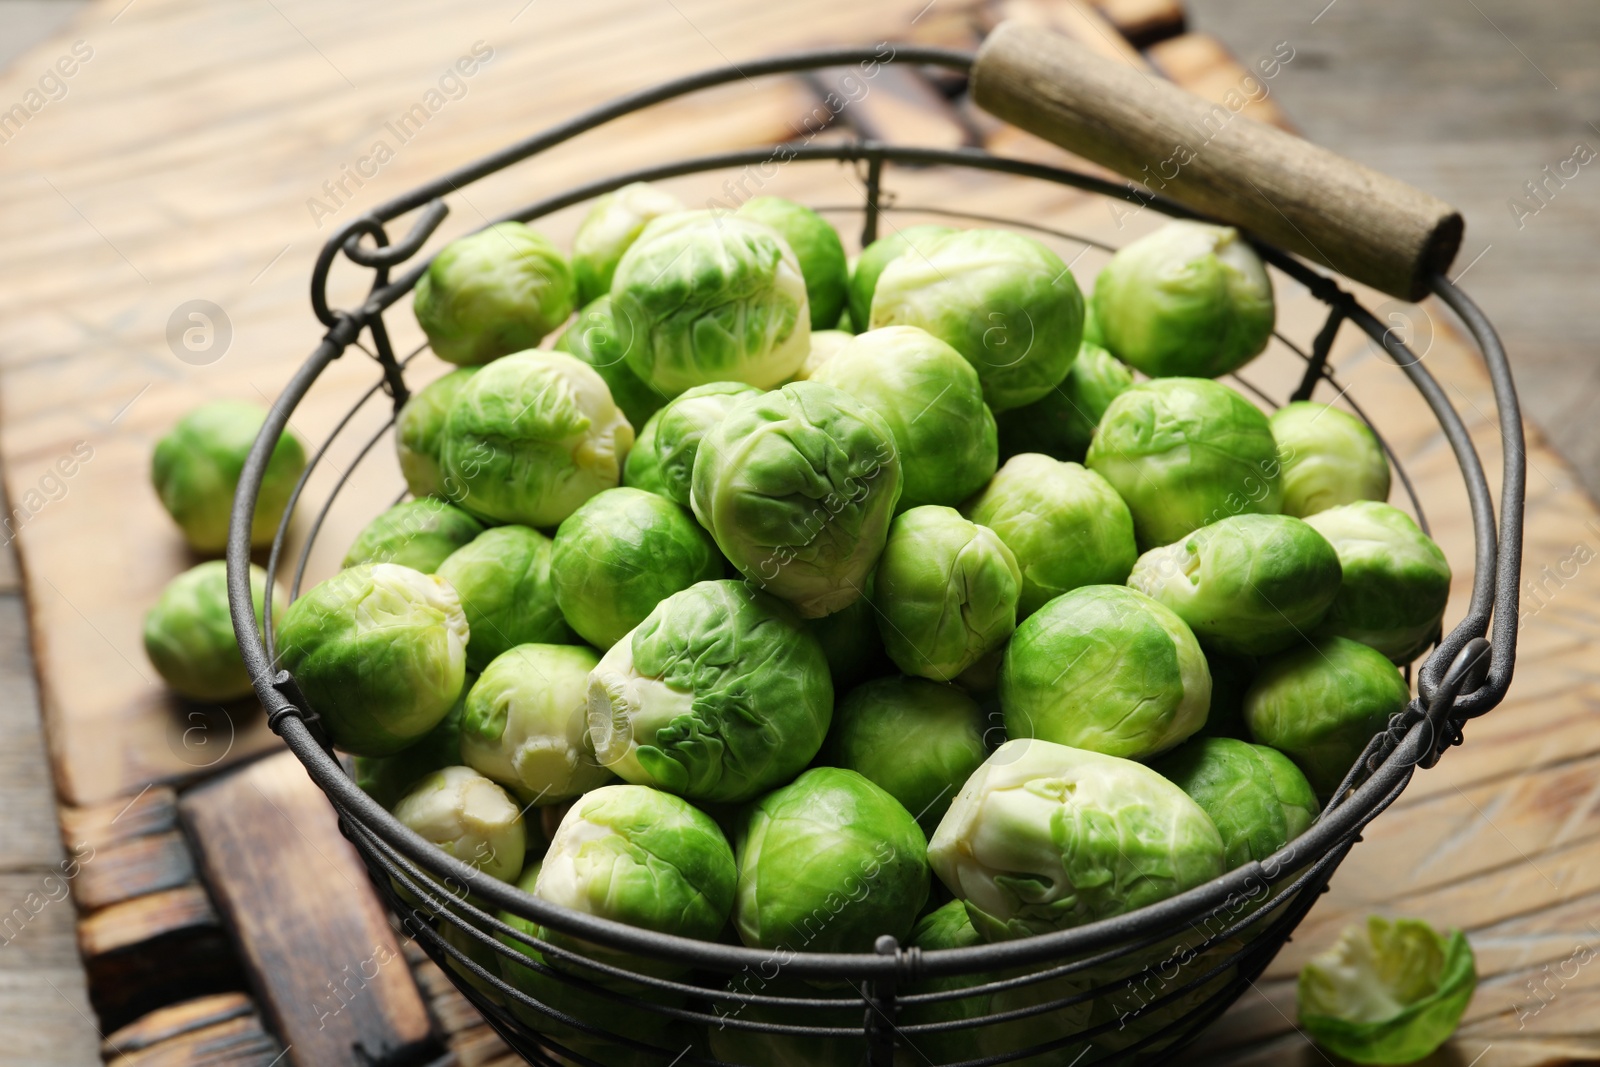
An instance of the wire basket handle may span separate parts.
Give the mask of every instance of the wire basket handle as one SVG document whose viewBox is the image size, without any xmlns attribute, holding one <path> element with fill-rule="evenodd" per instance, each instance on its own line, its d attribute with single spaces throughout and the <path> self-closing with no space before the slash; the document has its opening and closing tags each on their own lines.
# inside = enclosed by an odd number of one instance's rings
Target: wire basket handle
<svg viewBox="0 0 1600 1067">
<path fill-rule="evenodd" d="M 1457 210 L 1427 193 L 1134 68 L 1099 55 L 1073 40 L 1034 26 L 1005 21 L 993 31 L 978 52 L 971 81 L 973 100 L 989 113 L 1134 180 L 1194 210 L 1244 228 L 1266 240 L 1399 298 L 1416 301 L 1428 293 L 1431 277 L 1446 270 L 1459 249 L 1464 223 Z"/>
</svg>

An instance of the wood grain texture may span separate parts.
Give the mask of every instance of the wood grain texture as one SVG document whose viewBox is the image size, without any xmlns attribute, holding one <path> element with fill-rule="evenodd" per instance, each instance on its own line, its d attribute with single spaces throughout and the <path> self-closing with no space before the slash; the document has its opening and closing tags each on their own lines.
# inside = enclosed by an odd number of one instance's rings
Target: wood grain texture
<svg viewBox="0 0 1600 1067">
<path fill-rule="evenodd" d="M 201 868 L 233 937 L 253 989 L 292 1063 L 313 1067 L 355 1059 L 360 1062 L 404 1064 L 422 1058 L 432 1049 L 431 1027 L 420 996 L 359 858 L 340 834 L 332 809 L 292 755 L 285 752 L 220 776 L 187 792 L 179 802 L 181 818 L 194 840 Z"/>
<path fill-rule="evenodd" d="M 1462 219 L 1448 205 L 1421 191 L 1275 129 L 1240 116 L 1234 109 L 1211 103 L 1121 63 L 1097 61 L 1094 51 L 1068 38 L 1020 25 L 996 27 L 984 44 L 972 77 L 973 97 L 978 106 L 1208 214 L 1253 231 L 1262 237 L 1393 295 L 1414 299 L 1424 295 L 1428 275 L 1449 265 L 1460 243 Z"/>
</svg>

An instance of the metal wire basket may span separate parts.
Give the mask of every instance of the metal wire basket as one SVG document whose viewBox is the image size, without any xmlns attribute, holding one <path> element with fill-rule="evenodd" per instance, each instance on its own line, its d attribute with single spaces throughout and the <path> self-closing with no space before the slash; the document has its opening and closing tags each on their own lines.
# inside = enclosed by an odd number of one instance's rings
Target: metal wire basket
<svg viewBox="0 0 1600 1067">
<path fill-rule="evenodd" d="M 949 1033 L 1042 1016 L 1088 1020 L 1048 1041 L 954 1061 L 967 1067 L 1013 1062 L 1086 1063 L 1151 1059 L 1195 1037 L 1261 973 L 1313 903 L 1366 824 L 1396 800 L 1418 766 L 1428 767 L 1461 738 L 1462 724 L 1497 705 L 1509 685 L 1514 661 L 1524 479 L 1521 421 L 1508 363 L 1491 324 L 1436 265 L 1425 286 L 1453 310 L 1480 350 L 1492 380 L 1504 449 L 1498 525 L 1489 483 L 1463 421 L 1421 359 L 1332 278 L 1272 245 L 1256 242 L 1265 260 L 1329 306 L 1326 324 L 1307 345 L 1279 335 L 1285 350 L 1305 364 L 1292 398 L 1308 398 L 1319 386 L 1344 395 L 1327 359 L 1338 325 L 1348 320 L 1370 337 L 1414 385 L 1454 451 L 1470 506 L 1476 551 L 1470 605 L 1416 670 L 1417 698 L 1366 750 L 1313 828 L 1271 858 L 1245 865 L 1201 887 L 1127 915 L 1027 940 L 927 953 L 880 937 L 872 954 L 769 952 L 656 934 L 551 906 L 454 860 L 404 827 L 355 785 L 326 741 L 314 710 L 254 626 L 247 574 L 251 520 L 271 446 L 328 366 L 357 344 L 375 360 L 376 379 L 315 452 L 292 497 L 267 561 L 269 581 L 284 567 L 285 536 L 311 475 L 365 404 L 400 407 L 408 397 L 407 364 L 392 348 L 384 317 L 416 283 L 427 263 L 409 264 L 447 214 L 442 197 L 596 127 L 663 101 L 740 79 L 885 60 L 881 48 L 802 52 L 682 78 L 590 111 L 451 173 L 348 223 L 323 247 L 312 276 L 312 306 L 329 331 L 275 404 L 246 464 L 234 505 L 228 552 L 230 598 L 240 644 L 269 721 L 327 796 L 395 916 L 511 1046 L 535 1064 L 718 1064 L 698 1039 L 664 1045 L 641 1039 L 635 1020 L 666 1019 L 700 1031 L 718 1028 L 784 1035 L 797 1042 L 835 1042 L 831 1062 L 896 1063 L 935 1063 Z M 920 148 L 861 142 L 783 145 L 790 163 L 843 162 L 864 169 L 861 242 L 873 240 L 886 210 L 884 181 L 891 166 L 962 168 L 1057 184 L 1142 204 L 1171 216 L 1202 217 L 1175 202 L 1073 170 L 997 157 L 976 149 Z M 632 182 L 759 164 L 778 149 L 765 146 L 680 160 L 598 179 L 505 216 L 526 223 Z M 495 959 L 509 957 L 615 1007 L 617 1024 L 602 1027 L 535 999 L 503 979 Z M 325 295 L 330 268 L 340 255 L 373 272 L 369 294 L 358 309 L 334 310 Z M 914 1022 L 917 1008 L 992 994 L 1001 1006 L 954 1021 Z M 892 60 L 968 73 L 972 54 L 897 45 Z M 352 466 L 314 516 L 289 580 L 297 597 L 311 546 Z M 524 934 L 495 917 L 504 910 L 565 936 L 561 943 Z M 669 960 L 687 969 L 687 977 L 658 978 L 640 961 Z M 1424 530 L 1428 521 L 1403 465 L 1388 452 Z M 420 211 L 405 238 L 391 245 L 387 223 Z M 804 996 L 774 995 L 778 976 L 810 983 Z M 1022 220 L 998 220 L 1019 229 L 1104 245 Z M 583 956 L 568 948 L 574 938 L 627 955 Z M 567 973 L 527 960 L 505 942 L 532 947 Z M 936 205 L 918 213 L 998 221 Z M 929 980 L 960 978 L 975 984 L 956 990 L 928 987 Z M 393 425 L 393 415 L 357 454 L 364 457 Z"/>
</svg>

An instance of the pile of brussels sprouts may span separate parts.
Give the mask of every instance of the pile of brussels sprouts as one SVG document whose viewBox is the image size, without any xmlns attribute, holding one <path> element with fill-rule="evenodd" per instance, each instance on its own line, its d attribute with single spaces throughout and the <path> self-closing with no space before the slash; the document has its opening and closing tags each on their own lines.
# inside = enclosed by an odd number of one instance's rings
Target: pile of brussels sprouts
<svg viewBox="0 0 1600 1067">
<path fill-rule="evenodd" d="M 1033 237 L 996 229 L 913 226 L 873 242 L 852 265 L 832 225 L 799 203 L 761 196 L 732 213 L 687 210 L 663 190 L 636 184 L 598 199 L 568 255 L 523 223 L 500 223 L 445 247 L 416 285 L 414 312 L 436 355 L 458 367 L 410 397 L 395 427 L 399 461 L 413 498 L 377 516 L 350 547 L 342 570 L 279 612 L 278 655 L 371 796 L 451 855 L 554 904 L 649 930 L 782 952 L 870 952 L 882 934 L 929 949 L 1029 937 L 1130 912 L 1272 855 L 1310 826 L 1368 743 L 1410 699 L 1402 668 L 1438 636 L 1451 578 L 1443 553 L 1388 497 L 1390 466 L 1366 424 L 1326 404 L 1292 403 L 1269 416 L 1216 378 L 1259 355 L 1274 329 L 1273 288 L 1258 256 L 1231 228 L 1175 222 L 1113 255 L 1087 304 L 1063 260 Z M 591 989 L 626 986 L 574 958 L 685 980 L 689 969 L 620 954 L 502 916 L 575 955 L 545 959 L 513 939 L 503 978 L 572 1018 L 643 1041 L 700 1043 L 737 1062 L 849 1064 L 861 1047 L 718 1027 L 699 1035 L 656 1013 L 623 1013 Z M 916 1041 L 933 1063 L 1000 1055 L 1108 1022 L 1098 1045 L 1125 1049 L 1217 987 L 1214 982 L 1138 1015 L 1101 1001 Z M 152 656 L 177 689 L 204 697 L 222 685 L 195 662 L 221 653 L 189 635 L 201 589 L 185 577 L 151 614 Z M 903 1022 L 954 1020 L 1068 996 L 1095 973 L 919 1006 Z M 612 1063 L 591 1037 L 513 1004 L 537 1030 Z M 170 508 L 198 477 L 157 453 L 157 482 Z M 270 474 L 257 520 L 273 526 L 287 464 Z M 805 997 L 816 991 L 782 975 L 739 992 Z M 450 941 L 493 970 L 496 954 L 447 922 Z M 924 984 L 944 991 L 1004 976 Z M 747 1018 L 796 1021 L 754 1004 Z"/>
</svg>

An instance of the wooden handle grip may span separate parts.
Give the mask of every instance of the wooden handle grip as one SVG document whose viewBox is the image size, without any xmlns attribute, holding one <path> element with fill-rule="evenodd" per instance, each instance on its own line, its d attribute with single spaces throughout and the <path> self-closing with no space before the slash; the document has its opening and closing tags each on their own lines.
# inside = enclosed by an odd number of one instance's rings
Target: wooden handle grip
<svg viewBox="0 0 1600 1067">
<path fill-rule="evenodd" d="M 1464 221 L 1455 209 L 1425 192 L 1123 64 L 1108 60 L 1070 39 L 1035 26 L 1006 22 L 995 28 L 978 53 L 971 80 L 974 101 L 991 114 L 1109 168 L 1203 214 L 1247 230 L 1269 242 L 1392 295 L 1415 301 L 1428 293 L 1428 278 L 1448 268 L 1460 245 Z"/>
</svg>

